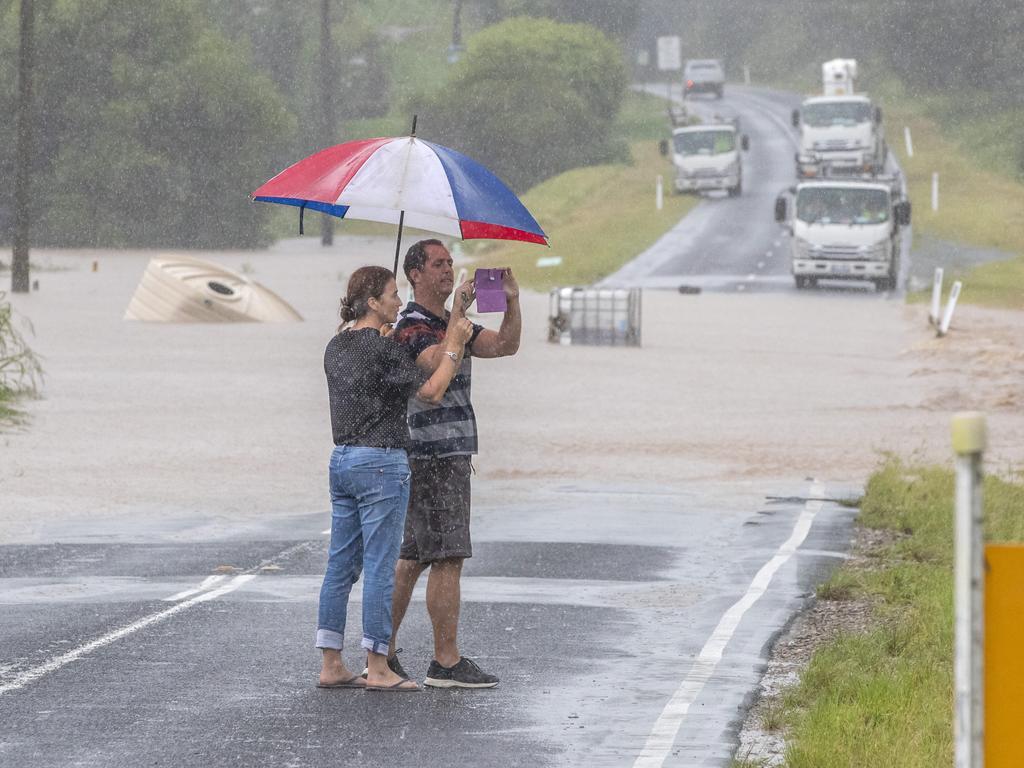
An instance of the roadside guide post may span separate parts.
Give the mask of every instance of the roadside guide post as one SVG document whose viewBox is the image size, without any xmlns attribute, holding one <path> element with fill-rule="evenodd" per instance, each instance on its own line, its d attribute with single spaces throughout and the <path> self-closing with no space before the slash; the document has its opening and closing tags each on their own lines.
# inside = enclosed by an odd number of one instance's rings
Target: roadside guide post
<svg viewBox="0 0 1024 768">
<path fill-rule="evenodd" d="M 937 327 L 937 336 L 942 337 L 948 332 L 959 295 L 961 291 L 962 285 L 961 281 L 955 281 L 952 285 L 950 294 L 948 298 L 946 308 L 941 319 L 941 321 Z"/>
<path fill-rule="evenodd" d="M 681 46 L 681 40 L 679 36 L 659 36 L 657 40 L 657 67 L 660 72 L 677 72 L 682 69 Z M 672 78 L 670 73 L 666 81 L 667 95 L 671 105 L 671 88 Z"/>
<path fill-rule="evenodd" d="M 939 324 L 941 313 L 941 296 L 944 272 L 942 267 L 936 267 L 934 272 L 933 285 L 929 318 L 930 323 L 937 328 Z"/>
<path fill-rule="evenodd" d="M 656 179 L 656 193 L 655 195 L 656 199 L 656 210 L 661 211 L 663 208 L 663 176 L 659 174 Z"/>
<path fill-rule="evenodd" d="M 955 714 L 954 731 L 956 768 L 983 768 L 982 740 L 983 732 L 983 625 L 983 563 L 982 460 L 986 442 L 986 422 L 983 414 L 976 412 L 960 412 L 953 417 L 951 431 L 953 448 L 956 455 L 955 562 L 955 657 L 954 662 Z"/>
</svg>

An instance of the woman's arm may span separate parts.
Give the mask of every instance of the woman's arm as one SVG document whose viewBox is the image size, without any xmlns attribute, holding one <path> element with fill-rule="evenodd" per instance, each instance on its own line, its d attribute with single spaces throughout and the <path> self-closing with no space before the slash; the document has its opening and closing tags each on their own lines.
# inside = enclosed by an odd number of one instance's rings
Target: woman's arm
<svg viewBox="0 0 1024 768">
<path fill-rule="evenodd" d="M 442 350 L 438 356 L 440 360 L 430 377 L 416 392 L 416 398 L 434 405 L 440 403 L 451 381 L 459 371 L 465 346 L 472 335 L 473 325 L 467 318 L 461 317 L 449 324 Z"/>
</svg>

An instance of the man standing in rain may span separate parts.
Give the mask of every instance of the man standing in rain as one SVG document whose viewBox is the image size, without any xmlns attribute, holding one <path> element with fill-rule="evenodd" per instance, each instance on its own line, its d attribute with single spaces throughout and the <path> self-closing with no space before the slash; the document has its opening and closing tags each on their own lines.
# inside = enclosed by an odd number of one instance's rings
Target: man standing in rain
<svg viewBox="0 0 1024 768">
<path fill-rule="evenodd" d="M 474 661 L 459 654 L 457 635 L 460 606 L 460 578 L 464 559 L 472 556 L 470 528 L 471 457 L 477 453 L 477 426 L 470 396 L 472 359 L 515 355 L 520 345 L 521 325 L 518 286 L 509 269 L 502 276 L 508 306 L 498 332 L 475 325 L 459 370 L 439 405 L 427 407 L 410 399 L 408 417 L 412 443 L 409 453 L 412 482 L 404 539 L 396 571 L 393 601 L 393 631 L 388 661 L 393 671 L 407 677 L 396 657 L 395 639 L 419 576 L 429 567 L 426 601 L 434 635 L 434 655 L 423 684 L 436 687 L 490 688 L 496 686 L 499 678 L 480 669 Z M 406 253 L 403 269 L 413 287 L 414 300 L 407 305 L 395 330 L 395 339 L 409 350 L 411 356 L 424 371 L 433 371 L 446 353 L 443 344 L 447 324 L 445 303 L 455 287 L 452 258 L 442 242 L 434 239 L 417 242 Z M 454 300 L 466 306 L 474 299 L 471 282 L 459 286 Z"/>
</svg>

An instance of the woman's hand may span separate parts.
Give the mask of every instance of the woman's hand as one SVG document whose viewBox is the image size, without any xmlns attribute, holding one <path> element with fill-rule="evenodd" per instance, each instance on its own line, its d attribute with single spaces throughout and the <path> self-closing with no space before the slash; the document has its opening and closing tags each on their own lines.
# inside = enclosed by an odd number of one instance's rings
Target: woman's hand
<svg viewBox="0 0 1024 768">
<path fill-rule="evenodd" d="M 461 355 L 463 349 L 472 337 L 473 329 L 473 323 L 464 317 L 458 317 L 449 322 L 446 334 L 446 348 Z"/>
</svg>

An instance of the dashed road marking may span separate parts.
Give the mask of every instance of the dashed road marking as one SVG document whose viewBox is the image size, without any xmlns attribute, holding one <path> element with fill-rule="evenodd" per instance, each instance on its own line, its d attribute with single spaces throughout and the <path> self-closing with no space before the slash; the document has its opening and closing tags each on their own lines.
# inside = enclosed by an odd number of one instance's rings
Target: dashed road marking
<svg viewBox="0 0 1024 768">
<path fill-rule="evenodd" d="M 164 598 L 163 601 L 174 602 L 187 598 L 204 591 L 225 579 L 227 575 L 213 575 L 206 578 L 198 587 L 180 592 L 174 595 Z"/>
</svg>

